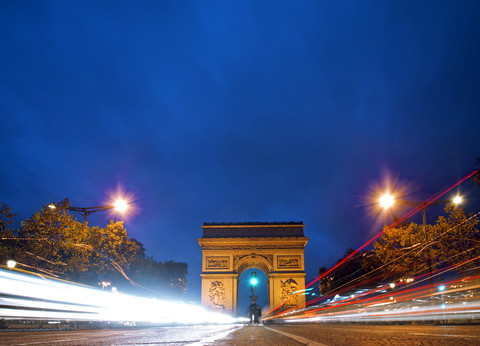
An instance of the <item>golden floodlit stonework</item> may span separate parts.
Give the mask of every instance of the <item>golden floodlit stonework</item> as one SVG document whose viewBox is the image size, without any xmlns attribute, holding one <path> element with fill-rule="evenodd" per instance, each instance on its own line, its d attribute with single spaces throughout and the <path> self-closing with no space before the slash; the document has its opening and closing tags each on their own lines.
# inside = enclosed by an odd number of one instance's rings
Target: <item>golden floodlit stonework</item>
<svg viewBox="0 0 480 346">
<path fill-rule="evenodd" d="M 202 304 L 212 309 L 234 314 L 238 314 L 238 291 L 239 277 L 246 269 L 255 268 L 262 270 L 267 276 L 269 309 L 273 309 L 286 301 L 284 308 L 299 306 L 305 303 L 304 295 L 291 295 L 294 291 L 305 290 L 304 249 L 308 241 L 303 232 L 304 224 L 300 222 L 290 222 L 286 223 L 244 223 L 226 224 L 206 223 L 202 226 L 203 236 L 197 240 L 202 248 Z"/>
</svg>

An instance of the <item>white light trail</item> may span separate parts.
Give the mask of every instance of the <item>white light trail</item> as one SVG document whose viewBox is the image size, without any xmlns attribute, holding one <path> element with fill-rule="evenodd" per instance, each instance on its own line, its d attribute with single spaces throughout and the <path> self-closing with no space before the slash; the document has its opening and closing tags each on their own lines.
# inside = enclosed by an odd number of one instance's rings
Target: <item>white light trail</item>
<svg viewBox="0 0 480 346">
<path fill-rule="evenodd" d="M 228 315 L 209 311 L 199 306 L 185 303 L 139 297 L 118 293 L 52 279 L 0 269 L 0 318 L 47 319 L 81 321 L 114 321 L 147 322 L 158 324 L 192 324 L 211 323 L 226 324 L 243 322 Z"/>
</svg>

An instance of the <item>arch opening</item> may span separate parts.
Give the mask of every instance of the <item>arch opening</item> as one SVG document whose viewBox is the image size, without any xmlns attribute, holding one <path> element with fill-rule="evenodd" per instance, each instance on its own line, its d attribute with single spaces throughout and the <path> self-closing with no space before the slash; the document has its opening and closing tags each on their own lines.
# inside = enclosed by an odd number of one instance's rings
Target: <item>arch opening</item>
<svg viewBox="0 0 480 346">
<path fill-rule="evenodd" d="M 258 282 L 255 288 L 256 303 L 262 308 L 262 312 L 268 311 L 268 303 L 269 299 L 268 294 L 268 281 L 267 276 L 262 270 L 252 267 L 245 270 L 239 275 L 238 282 L 238 308 L 237 312 L 238 316 L 248 316 L 247 310 L 251 302 L 250 298 L 252 294 L 250 280 L 252 272 L 255 272 Z"/>
</svg>

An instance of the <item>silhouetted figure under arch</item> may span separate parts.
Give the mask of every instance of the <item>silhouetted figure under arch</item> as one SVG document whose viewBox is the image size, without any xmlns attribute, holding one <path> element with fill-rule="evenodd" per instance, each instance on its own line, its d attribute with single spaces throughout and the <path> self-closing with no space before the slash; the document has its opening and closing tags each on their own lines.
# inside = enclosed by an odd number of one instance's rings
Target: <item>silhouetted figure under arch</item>
<svg viewBox="0 0 480 346">
<path fill-rule="evenodd" d="M 248 315 L 251 323 L 259 323 L 259 319 L 261 316 L 261 310 L 260 306 L 255 303 L 253 300 L 248 309 Z"/>
</svg>

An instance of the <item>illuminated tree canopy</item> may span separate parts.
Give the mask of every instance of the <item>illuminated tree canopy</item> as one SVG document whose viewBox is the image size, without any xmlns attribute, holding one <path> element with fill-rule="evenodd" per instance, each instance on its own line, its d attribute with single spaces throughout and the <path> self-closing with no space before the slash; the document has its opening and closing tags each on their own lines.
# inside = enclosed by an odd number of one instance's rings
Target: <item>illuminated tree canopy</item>
<svg viewBox="0 0 480 346">
<path fill-rule="evenodd" d="M 151 257 L 146 256 L 146 250 L 142 244 L 129 236 L 122 221 L 112 221 L 103 228 L 78 222 L 67 210 L 70 202 L 66 199 L 57 204 L 55 210 L 45 205 L 28 219 L 22 222 L 18 228 L 9 228 L 15 215 L 8 206 L 2 203 L 0 209 L 0 260 L 3 264 L 10 259 L 14 259 L 25 269 L 35 272 L 91 285 L 97 285 L 102 281 L 111 282 L 117 289 L 151 294 L 165 294 L 184 293 L 187 285 L 186 275 L 188 268 L 187 264 L 172 261 L 158 262 Z"/>
<path fill-rule="evenodd" d="M 422 225 L 414 223 L 404 223 L 395 228 L 388 229 L 383 236 L 373 243 L 373 249 L 353 255 L 350 259 L 327 275 L 323 277 L 322 276 L 328 269 L 320 268 L 319 273 L 321 277 L 319 281 L 321 294 L 329 294 L 343 288 L 350 288 L 357 285 L 367 285 L 371 282 L 375 284 L 413 277 L 427 273 L 431 270 L 450 267 L 461 273 L 478 264 L 478 259 L 480 255 L 480 237 L 479 220 L 476 214 L 466 215 L 461 207 L 448 204 L 445 209 L 445 215 L 440 216 L 433 225 L 426 225 L 426 236 Z M 356 251 L 352 247 L 336 262 L 338 263 Z"/>
</svg>

